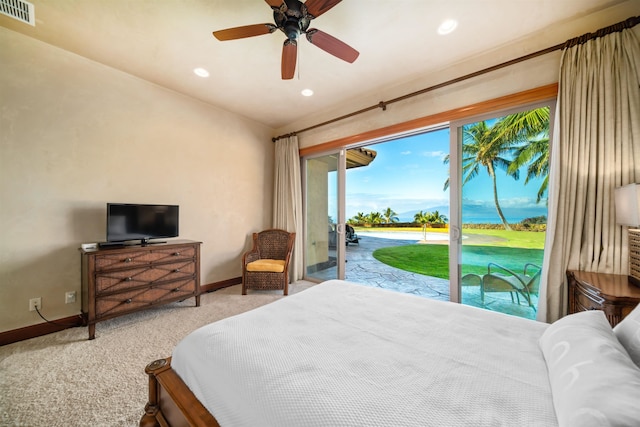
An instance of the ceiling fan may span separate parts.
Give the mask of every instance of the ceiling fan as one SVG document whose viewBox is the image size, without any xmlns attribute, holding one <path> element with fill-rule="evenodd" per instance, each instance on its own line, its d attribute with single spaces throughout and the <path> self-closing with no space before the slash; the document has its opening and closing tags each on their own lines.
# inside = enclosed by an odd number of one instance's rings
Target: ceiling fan
<svg viewBox="0 0 640 427">
<path fill-rule="evenodd" d="M 359 52 L 340 40 L 318 29 L 309 29 L 310 21 L 318 17 L 339 3 L 342 0 L 308 0 L 304 3 L 298 0 L 264 0 L 273 9 L 273 13 L 275 25 L 268 23 L 243 26 L 214 31 L 213 35 L 220 41 L 232 40 L 272 33 L 278 29 L 282 31 L 287 37 L 284 43 L 282 54 L 281 69 L 282 79 L 292 79 L 295 73 L 297 57 L 297 39 L 300 34 L 306 34 L 306 38 L 310 43 L 335 56 L 347 62 L 352 63 L 358 58 Z"/>
</svg>

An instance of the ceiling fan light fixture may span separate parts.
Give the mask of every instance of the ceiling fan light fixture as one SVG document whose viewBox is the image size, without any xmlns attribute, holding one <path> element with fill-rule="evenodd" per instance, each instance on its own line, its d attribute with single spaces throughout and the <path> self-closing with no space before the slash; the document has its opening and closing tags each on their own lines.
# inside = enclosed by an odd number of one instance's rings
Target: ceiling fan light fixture
<svg viewBox="0 0 640 427">
<path fill-rule="evenodd" d="M 281 76 L 283 80 L 289 80 L 294 77 L 297 63 L 297 40 L 303 33 L 311 44 L 340 59 L 349 63 L 353 63 L 359 55 L 358 51 L 336 38 L 317 29 L 309 29 L 310 22 L 341 2 L 343 0 L 307 0 L 303 3 L 299 0 L 265 0 L 273 12 L 274 25 L 269 23 L 246 25 L 213 31 L 213 36 L 220 41 L 225 41 L 270 34 L 277 30 L 282 31 L 287 37 L 283 44 L 281 60 Z"/>
<path fill-rule="evenodd" d="M 438 28 L 438 34 L 443 35 L 449 34 L 454 31 L 457 27 L 458 24 L 456 20 L 450 19 L 446 19 L 448 20 L 443 21 L 439 27 Z"/>
<path fill-rule="evenodd" d="M 205 69 L 200 67 L 196 68 L 193 71 L 196 75 L 200 77 L 205 78 L 209 77 L 210 73 Z"/>
<path fill-rule="evenodd" d="M 289 40 L 297 40 L 298 36 L 299 36 L 300 30 L 298 23 L 294 21 L 287 21 L 287 22 L 284 27 L 283 30 Z"/>
<path fill-rule="evenodd" d="M 313 90 L 307 88 L 302 90 L 301 93 L 303 96 L 308 97 L 312 96 L 314 94 Z"/>
</svg>

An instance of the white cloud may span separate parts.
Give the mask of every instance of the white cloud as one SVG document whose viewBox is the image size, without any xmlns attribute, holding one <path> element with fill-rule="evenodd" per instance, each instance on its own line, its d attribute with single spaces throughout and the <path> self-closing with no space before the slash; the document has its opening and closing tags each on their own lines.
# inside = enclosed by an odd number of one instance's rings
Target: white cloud
<svg viewBox="0 0 640 427">
<path fill-rule="evenodd" d="M 442 151 L 426 151 L 421 153 L 421 155 L 425 157 L 432 157 L 443 158 L 448 154 Z"/>
<path fill-rule="evenodd" d="M 519 198 L 512 198 L 503 200 L 499 200 L 501 206 L 517 208 L 543 208 L 547 205 L 542 200 L 541 203 L 536 203 L 536 200 L 533 198 L 521 197 Z"/>
</svg>

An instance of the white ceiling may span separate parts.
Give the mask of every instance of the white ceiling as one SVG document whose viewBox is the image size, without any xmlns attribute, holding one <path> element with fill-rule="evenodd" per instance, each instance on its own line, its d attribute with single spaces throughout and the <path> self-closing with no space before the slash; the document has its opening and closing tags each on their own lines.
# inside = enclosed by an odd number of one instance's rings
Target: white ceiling
<svg viewBox="0 0 640 427">
<path fill-rule="evenodd" d="M 622 0 L 344 0 L 311 23 L 311 28 L 318 28 L 340 39 L 360 52 L 359 58 L 352 64 L 341 61 L 303 39 L 299 41 L 298 69 L 293 80 L 283 81 L 280 76 L 281 49 L 285 36 L 281 32 L 238 40 L 220 42 L 211 35 L 212 31 L 243 25 L 273 22 L 272 11 L 264 0 L 30 0 L 35 6 L 36 27 L 0 15 L 0 25 L 173 90 L 256 120 L 275 129 L 375 90 L 411 80 L 483 52 L 541 31 L 547 28 L 618 4 Z M 435 30 L 447 17 L 459 21 L 458 29 L 450 35 L 440 37 Z M 210 72 L 210 77 L 205 79 L 196 76 L 192 70 L 201 66 Z M 308 99 L 299 95 L 303 88 L 311 88 L 316 94 Z"/>
</svg>

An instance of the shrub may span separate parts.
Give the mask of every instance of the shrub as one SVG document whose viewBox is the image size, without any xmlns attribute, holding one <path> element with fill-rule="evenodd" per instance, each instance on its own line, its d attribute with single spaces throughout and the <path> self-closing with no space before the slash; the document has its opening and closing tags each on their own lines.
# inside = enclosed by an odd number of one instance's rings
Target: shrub
<svg viewBox="0 0 640 427">
<path fill-rule="evenodd" d="M 527 225 L 538 225 L 545 224 L 546 226 L 547 221 L 547 217 L 543 215 L 541 216 L 533 217 L 522 220 L 520 224 Z"/>
<path fill-rule="evenodd" d="M 527 231 L 542 232 L 546 232 L 546 223 L 542 224 L 532 224 L 520 222 L 515 224 L 510 224 L 511 229 L 514 231 Z M 501 224 L 492 223 L 488 223 L 480 224 L 471 223 L 467 224 L 463 224 L 462 228 L 470 229 L 491 230 L 504 230 L 504 225 L 500 223 Z"/>
</svg>

